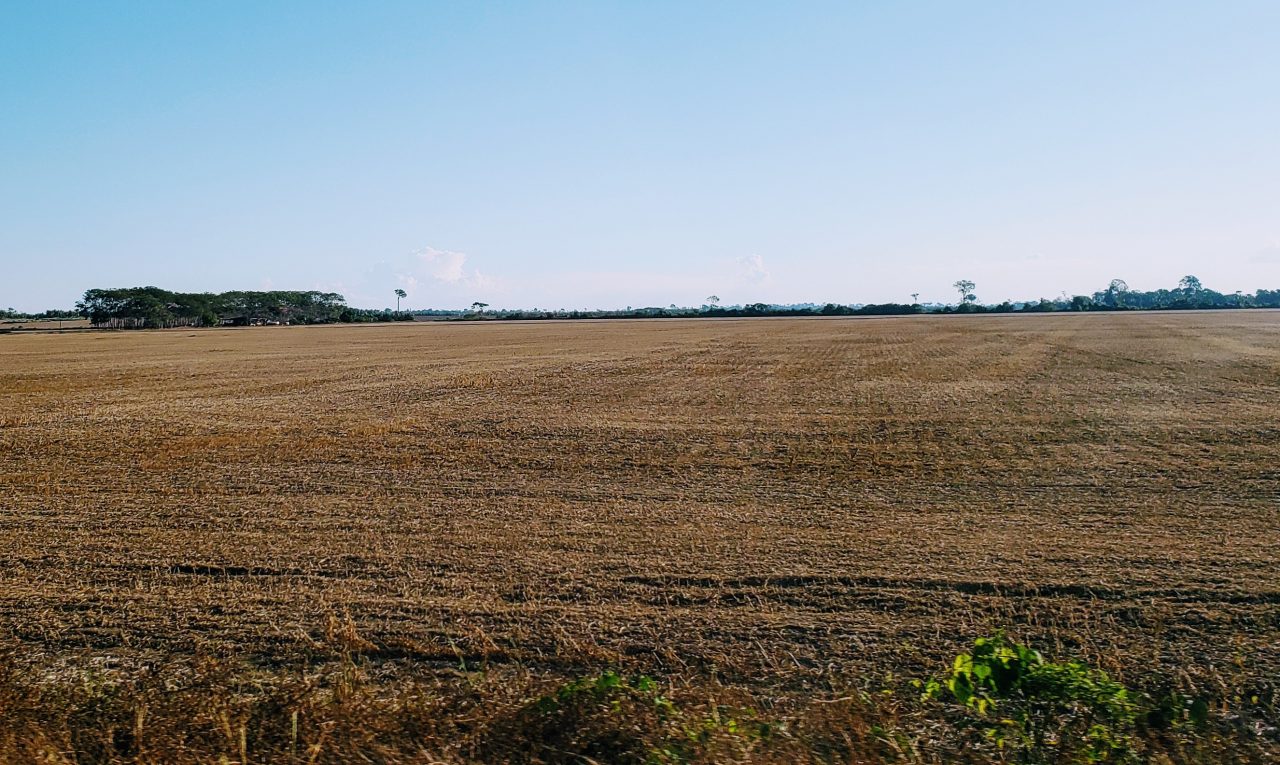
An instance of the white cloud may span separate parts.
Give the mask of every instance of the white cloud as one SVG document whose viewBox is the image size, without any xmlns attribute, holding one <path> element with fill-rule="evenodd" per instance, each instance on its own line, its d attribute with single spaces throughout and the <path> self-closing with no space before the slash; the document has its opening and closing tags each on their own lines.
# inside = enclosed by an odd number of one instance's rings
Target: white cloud
<svg viewBox="0 0 1280 765">
<path fill-rule="evenodd" d="M 740 270 L 740 278 L 745 282 L 752 284 L 759 284 L 768 280 L 770 275 L 761 256 L 756 254 L 738 258 L 737 263 Z"/>
<path fill-rule="evenodd" d="M 460 282 L 466 278 L 464 270 L 468 257 L 465 253 L 441 250 L 428 247 L 415 253 L 415 257 L 419 260 L 430 277 L 443 282 L 452 283 Z"/>
<path fill-rule="evenodd" d="M 432 285 L 450 287 L 467 288 L 472 290 L 493 289 L 501 285 L 498 279 L 475 268 L 468 268 L 470 257 L 464 253 L 427 247 L 413 253 L 412 260 L 405 269 L 396 273 L 395 278 L 407 291 L 421 287 L 425 289 Z"/>
</svg>

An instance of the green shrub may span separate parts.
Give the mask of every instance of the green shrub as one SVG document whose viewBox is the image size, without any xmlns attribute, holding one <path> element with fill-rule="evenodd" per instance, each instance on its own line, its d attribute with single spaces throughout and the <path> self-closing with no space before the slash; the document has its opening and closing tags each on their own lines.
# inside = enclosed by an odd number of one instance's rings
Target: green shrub
<svg viewBox="0 0 1280 765">
<path fill-rule="evenodd" d="M 977 639 L 971 652 L 957 656 L 946 679 L 929 683 L 926 696 L 948 696 L 975 714 L 976 727 L 999 748 L 1015 750 L 1025 761 L 1127 762 L 1136 759 L 1135 729 L 1140 709 L 1131 692 L 1104 672 L 1077 662 L 1050 663 L 1037 651 L 1007 639 L 1002 632 L 993 637 Z"/>
</svg>

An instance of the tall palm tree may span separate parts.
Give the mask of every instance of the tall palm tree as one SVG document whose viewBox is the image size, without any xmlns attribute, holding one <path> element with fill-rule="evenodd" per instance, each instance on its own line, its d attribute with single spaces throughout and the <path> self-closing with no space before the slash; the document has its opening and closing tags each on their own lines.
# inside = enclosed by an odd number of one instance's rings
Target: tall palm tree
<svg viewBox="0 0 1280 765">
<path fill-rule="evenodd" d="M 399 314 L 400 306 L 400 300 L 407 297 L 407 293 L 402 289 L 397 288 L 394 292 L 397 298 L 397 306 L 396 310 Z"/>
</svg>

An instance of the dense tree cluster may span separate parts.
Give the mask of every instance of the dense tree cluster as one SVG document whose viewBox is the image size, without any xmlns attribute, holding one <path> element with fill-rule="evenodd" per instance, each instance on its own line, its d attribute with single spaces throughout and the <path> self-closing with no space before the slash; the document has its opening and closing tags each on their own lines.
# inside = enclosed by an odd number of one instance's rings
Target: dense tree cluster
<svg viewBox="0 0 1280 765">
<path fill-rule="evenodd" d="M 962 299 L 959 304 L 931 309 L 940 312 L 965 312 L 988 313 L 1021 312 L 1152 310 L 1186 310 L 1240 308 L 1280 308 L 1280 290 L 1259 289 L 1253 294 L 1238 292 L 1227 294 L 1205 288 L 1197 277 L 1188 275 L 1182 278 L 1176 288 L 1147 291 L 1132 290 L 1122 279 L 1112 280 L 1106 289 L 1088 295 L 1062 296 L 1055 299 L 1042 298 L 1037 301 L 1015 302 L 1008 301 L 998 304 L 982 304 L 977 302 L 972 292 L 974 285 L 970 281 L 957 282 L 955 286 L 961 293 Z"/>
<path fill-rule="evenodd" d="M 1131 290 L 1123 280 L 1113 280 L 1106 290 L 1096 292 L 1084 300 L 1085 309 L 1201 309 L 1258 307 L 1280 307 L 1280 290 L 1259 289 L 1253 295 L 1241 292 L 1222 293 L 1204 287 L 1196 276 L 1184 276 L 1176 288 L 1147 291 Z"/>
<path fill-rule="evenodd" d="M 314 324 L 340 322 L 387 320 L 411 318 L 404 315 L 350 308 L 341 294 L 315 291 L 237 291 L 222 293 L 179 293 L 152 287 L 88 290 L 76 306 L 77 312 L 96 326 L 122 328 L 162 328 L 166 327 L 268 324 Z"/>
</svg>

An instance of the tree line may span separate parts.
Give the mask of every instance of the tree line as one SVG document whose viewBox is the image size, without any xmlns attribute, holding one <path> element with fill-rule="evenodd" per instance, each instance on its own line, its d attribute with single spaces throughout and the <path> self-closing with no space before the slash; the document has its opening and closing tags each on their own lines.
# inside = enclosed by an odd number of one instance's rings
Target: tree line
<svg viewBox="0 0 1280 765">
<path fill-rule="evenodd" d="M 1181 310 L 1251 308 L 1280 308 L 1280 290 L 1257 289 L 1254 293 L 1223 293 L 1204 287 L 1200 279 L 1193 275 L 1183 276 L 1176 287 L 1148 291 L 1134 290 L 1122 279 L 1113 279 L 1106 288 L 1087 295 L 1062 296 L 1056 299 L 1041 298 L 1037 301 L 1014 303 L 1007 301 L 994 305 L 982 305 L 975 294 L 976 285 L 970 280 L 960 280 L 953 285 L 962 299 L 954 306 L 945 306 L 938 310 L 945 312 L 1003 312 L 1022 311 L 1039 312 L 1064 311 Z"/>
<path fill-rule="evenodd" d="M 673 304 L 666 307 L 646 307 L 640 308 L 581 310 L 560 309 L 556 310 L 532 309 L 503 309 L 488 311 L 474 307 L 468 311 L 420 311 L 415 314 L 450 320 L 471 320 L 486 319 L 509 320 L 630 318 L 681 318 L 840 315 L 904 315 L 926 313 L 925 306 L 896 303 L 863 305 L 813 304 L 780 305 L 758 302 L 743 305 L 721 306 L 708 304 L 698 307 L 681 307 Z"/>
<path fill-rule="evenodd" d="M 180 293 L 149 286 L 117 289 L 89 289 L 76 305 L 76 313 L 88 319 L 94 326 L 114 328 L 152 328 L 305 324 L 405 320 L 413 320 L 409 314 L 353 308 L 347 305 L 343 296 L 337 293 L 314 291 L 235 291 L 220 293 Z"/>
<path fill-rule="evenodd" d="M 418 310 L 411 313 L 398 310 L 352 308 L 339 293 L 315 291 L 235 291 L 220 293 L 182 293 L 151 286 L 113 289 L 89 289 L 72 311 L 50 310 L 39 314 L 0 309 L 0 319 L 66 318 L 72 315 L 85 316 L 94 326 L 113 328 L 149 328 L 344 323 L 412 320 L 415 316 L 447 320 L 501 319 L 516 320 L 601 318 L 682 318 L 715 317 L 904 315 L 928 313 L 1005 313 L 1078 311 L 1183 310 L 1249 308 L 1280 308 L 1280 290 L 1259 289 L 1252 293 L 1224 293 L 1205 287 L 1196 276 L 1183 276 L 1176 287 L 1146 291 L 1131 289 L 1123 279 L 1113 279 L 1105 288 L 1091 294 L 992 304 L 980 302 L 975 282 L 963 278 L 952 284 L 960 299 L 952 304 L 920 303 L 914 294 L 911 303 L 860 304 L 810 303 L 783 305 L 759 302 L 722 307 L 719 296 L 710 295 L 700 307 L 656 306 L 610 310 L 489 309 L 488 303 L 474 302 L 469 310 Z M 398 289 L 394 291 L 397 302 L 408 295 Z"/>
<path fill-rule="evenodd" d="M 611 310 L 573 310 L 513 309 L 486 311 L 487 303 L 474 303 L 470 311 L 421 311 L 416 313 L 444 319 L 461 320 L 491 319 L 512 320 L 609 318 L 688 318 L 711 317 L 906 315 L 929 313 L 1031 313 L 1079 311 L 1180 310 L 1247 308 L 1280 308 L 1280 290 L 1260 289 L 1253 293 L 1222 293 L 1204 287 L 1196 276 L 1185 276 L 1175 288 L 1148 291 L 1132 290 L 1123 280 L 1115 279 L 1105 289 L 1089 294 L 1013 302 L 1008 300 L 995 304 L 983 304 L 976 295 L 977 285 L 972 280 L 962 279 L 952 284 L 960 298 L 955 304 L 919 303 L 917 293 L 911 303 L 860 304 L 808 303 L 786 305 L 763 303 L 721 306 L 719 297 L 712 295 L 699 307 L 657 306 Z"/>
<path fill-rule="evenodd" d="M 20 312 L 10 307 L 6 309 L 0 309 L 0 320 L 45 320 L 74 319 L 79 317 L 74 310 L 52 309 L 40 312 Z"/>
</svg>

